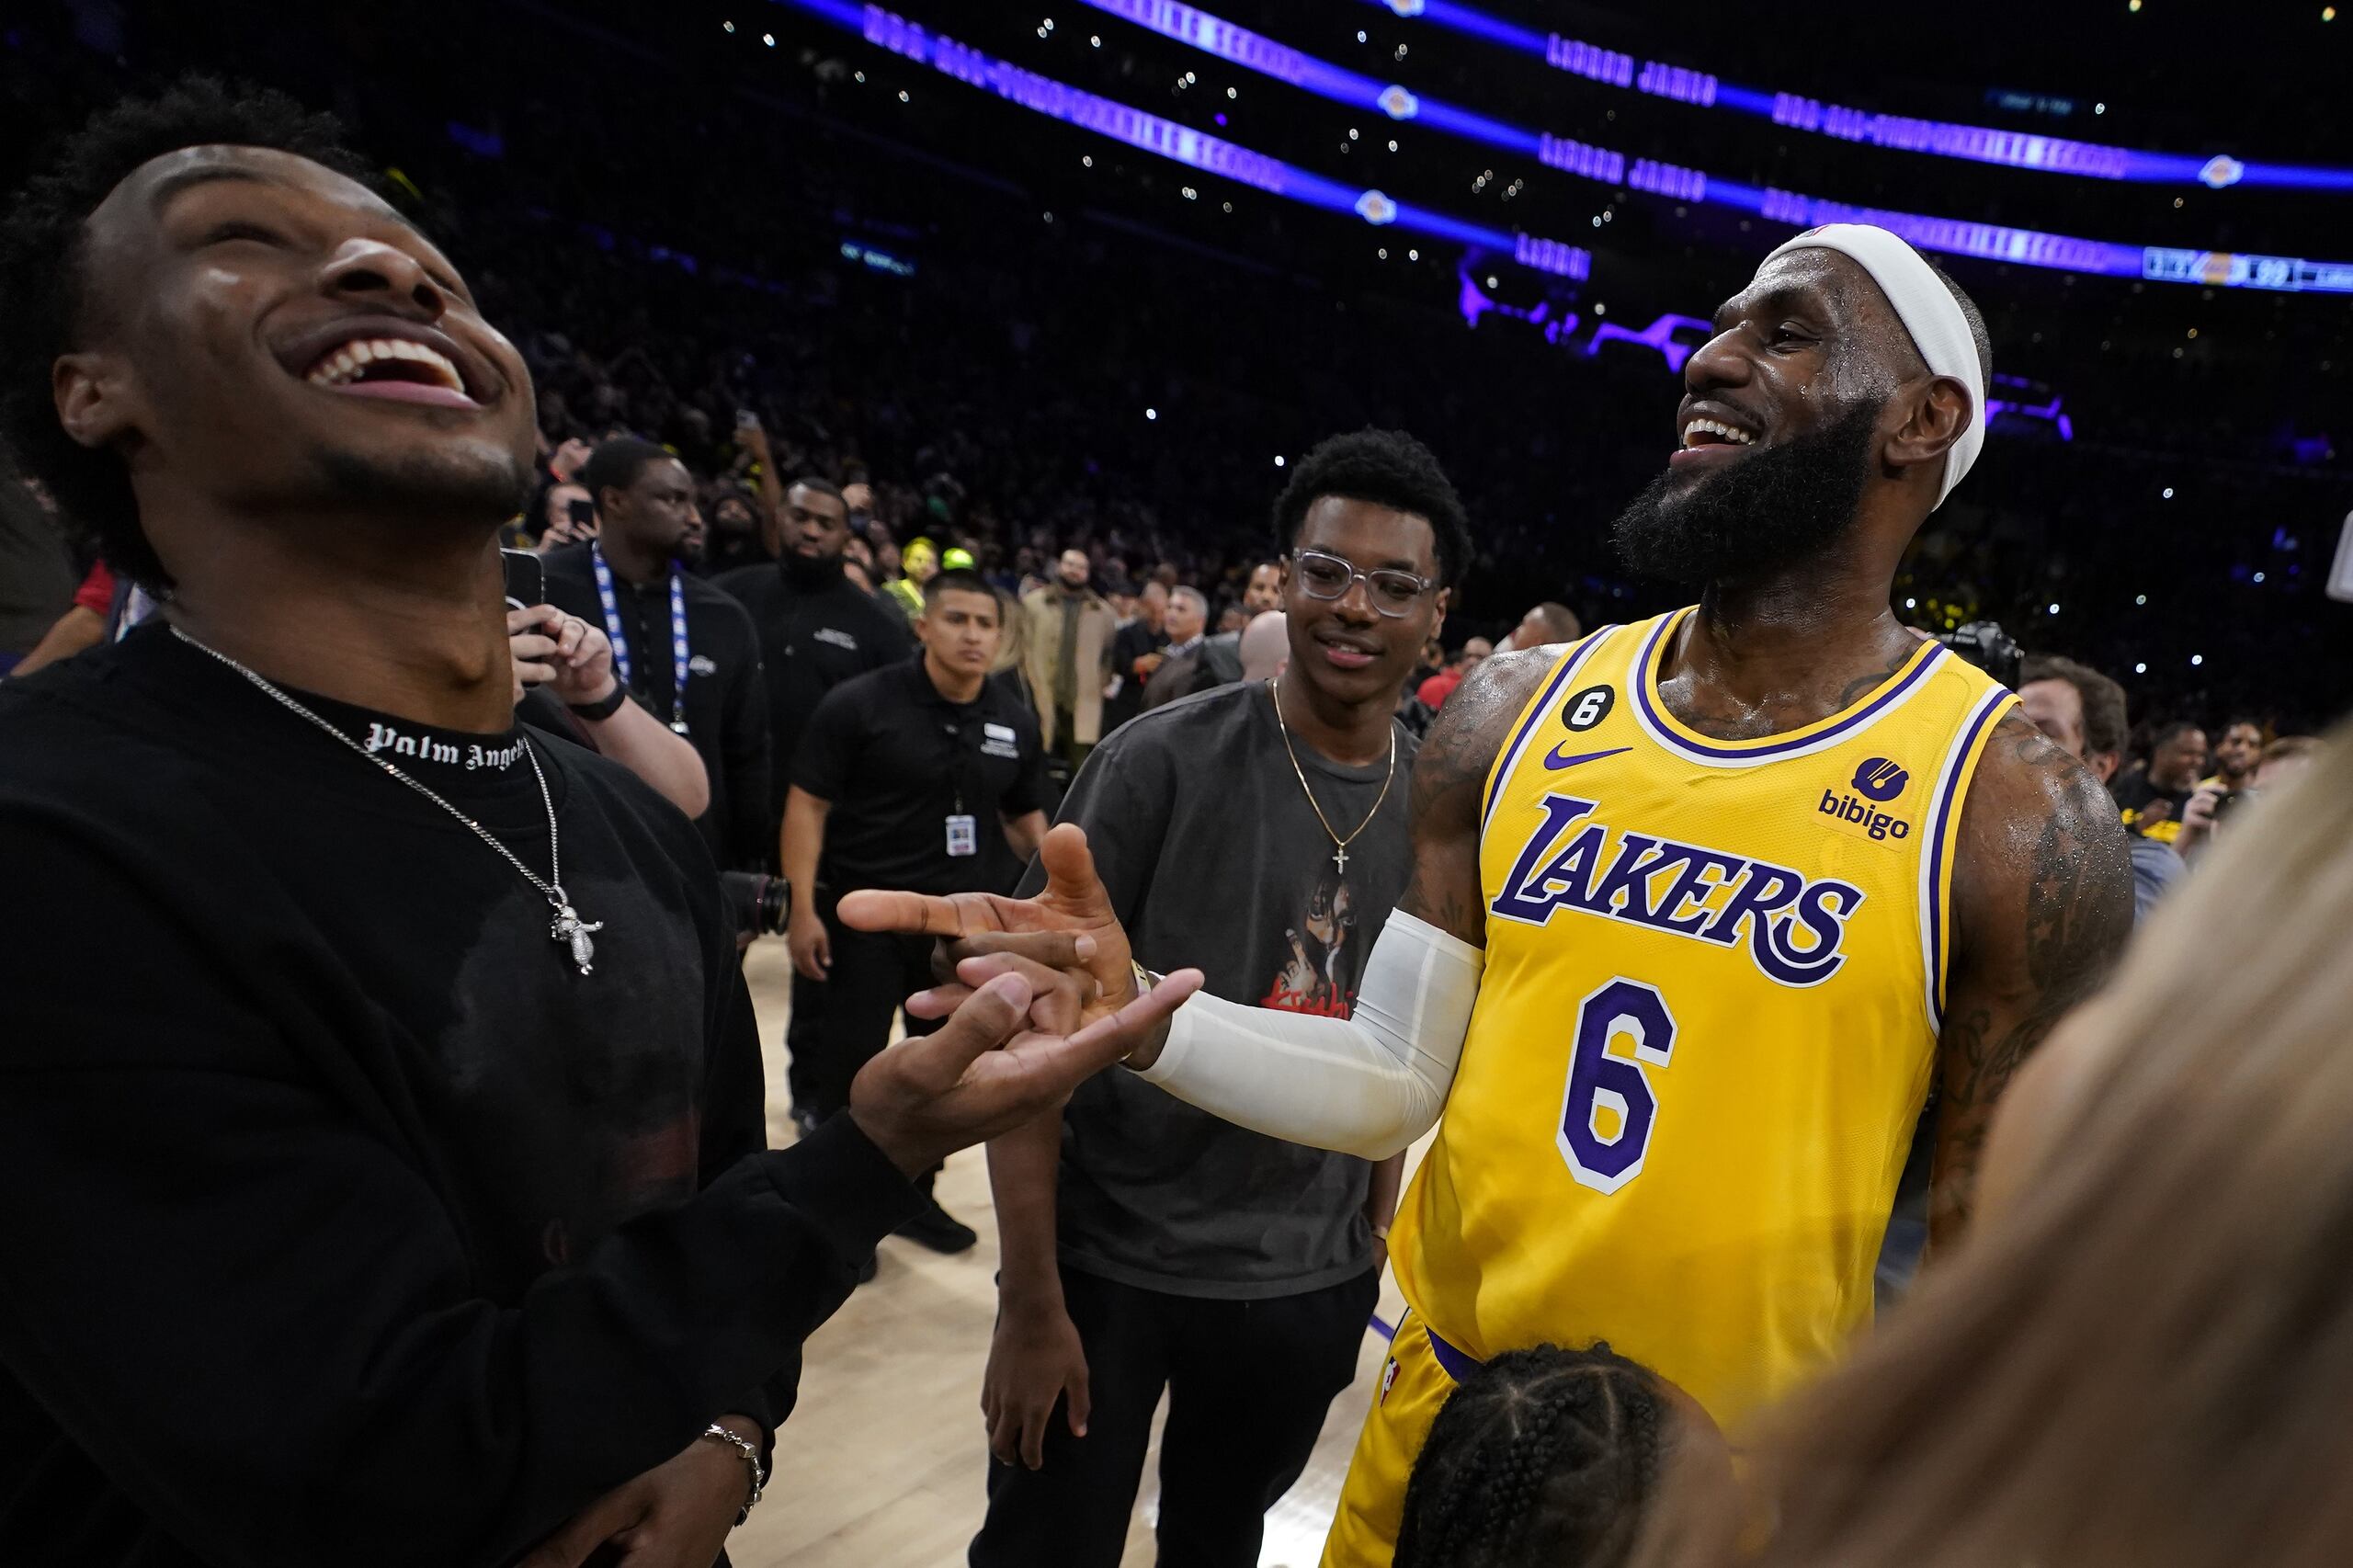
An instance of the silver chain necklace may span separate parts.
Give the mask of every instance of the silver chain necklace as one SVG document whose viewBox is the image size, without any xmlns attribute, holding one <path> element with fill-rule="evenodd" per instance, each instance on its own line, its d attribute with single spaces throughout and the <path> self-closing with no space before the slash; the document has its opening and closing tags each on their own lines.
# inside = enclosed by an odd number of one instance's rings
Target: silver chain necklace
<svg viewBox="0 0 2353 1568">
<path fill-rule="evenodd" d="M 527 736 L 517 732 L 517 740 L 530 764 L 546 812 L 551 840 L 551 874 L 543 881 L 472 817 L 465 814 L 433 790 L 364 746 L 252 669 L 172 625 L 173 636 L 226 665 L 272 699 L 459 820 L 507 862 L 547 899 L 554 913 L 550 930 L 551 938 L 568 947 L 571 958 L 584 976 L 591 972 L 595 947 L 589 934 L 603 929 L 604 922 L 585 923 L 570 903 L 562 885 L 557 820 L 544 774 Z"/>
</svg>

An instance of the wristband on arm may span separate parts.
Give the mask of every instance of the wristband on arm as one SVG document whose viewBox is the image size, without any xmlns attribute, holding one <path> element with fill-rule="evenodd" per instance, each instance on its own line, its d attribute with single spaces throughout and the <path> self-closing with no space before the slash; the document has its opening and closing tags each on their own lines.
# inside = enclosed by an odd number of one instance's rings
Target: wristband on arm
<svg viewBox="0 0 2353 1568">
<path fill-rule="evenodd" d="M 1392 912 L 1368 960 L 1350 1018 L 1317 1017 L 1249 1006 L 1197 992 L 1172 1015 L 1166 1041 L 1155 1062 L 1137 1074 L 1187 1102 L 1243 1127 L 1274 1137 L 1379 1161 L 1404 1149 L 1437 1121 L 1461 1057 L 1483 966 L 1484 951 L 1402 910 Z"/>
<path fill-rule="evenodd" d="M 600 722 L 611 718 L 629 699 L 627 688 L 617 679 L 612 690 L 603 699 L 594 702 L 566 705 L 570 712 L 585 722 Z"/>
</svg>

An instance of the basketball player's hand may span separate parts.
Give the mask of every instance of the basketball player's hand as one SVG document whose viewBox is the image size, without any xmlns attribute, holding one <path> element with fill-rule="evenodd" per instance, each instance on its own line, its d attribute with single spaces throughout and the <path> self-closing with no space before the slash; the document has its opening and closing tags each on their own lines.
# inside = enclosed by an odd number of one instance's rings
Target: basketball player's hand
<svg viewBox="0 0 2353 1568">
<path fill-rule="evenodd" d="M 988 980 L 963 1001 L 938 1031 L 889 1047 L 859 1071 L 852 1085 L 850 1113 L 870 1140 L 910 1178 L 938 1164 L 948 1154 L 1011 1131 L 1062 1105 L 1080 1082 L 1125 1057 L 1202 983 L 1199 971 L 1186 970 L 1165 977 L 1149 993 L 1066 1035 L 1029 1027 L 1033 989 L 1017 972 Z"/>
<path fill-rule="evenodd" d="M 969 986 L 995 974 L 1017 970 L 1009 958 L 1088 977 L 1093 992 L 1085 1004 L 1085 1021 L 1091 1024 L 1128 1005 L 1137 994 L 1129 943 L 1097 872 L 1082 829 L 1065 823 L 1048 830 L 1039 851 L 1048 881 L 1038 896 L 1025 900 L 977 892 L 939 895 L 863 890 L 843 895 L 838 911 L 846 925 L 865 931 L 901 931 L 940 937 L 961 983 L 930 992 L 918 1017 L 940 1017 L 970 994 Z M 964 960 L 983 957 L 997 960 L 974 980 Z M 1032 993 L 1043 998 L 1045 990 L 1033 983 Z M 1041 1018 L 1040 1028 L 1059 1028 Z"/>
<path fill-rule="evenodd" d="M 1085 1437 L 1090 1408 L 1088 1369 L 1078 1331 L 1060 1301 L 1026 1306 L 1006 1301 L 996 1323 L 985 1371 L 982 1401 L 990 1449 L 996 1461 L 1009 1465 L 1017 1461 L 1035 1471 L 1042 1467 L 1042 1448 L 1056 1403 L 1067 1396 L 1066 1419 L 1073 1437 Z"/>
<path fill-rule="evenodd" d="M 598 1497 L 524 1558 L 517 1568 L 577 1568 L 592 1557 L 620 1568 L 711 1568 L 749 1494 L 748 1467 L 739 1451 L 716 1440 L 698 1439 L 676 1457 Z M 726 1416 L 721 1422 L 756 1446 L 762 1436 L 756 1425 L 741 1416 Z"/>
</svg>

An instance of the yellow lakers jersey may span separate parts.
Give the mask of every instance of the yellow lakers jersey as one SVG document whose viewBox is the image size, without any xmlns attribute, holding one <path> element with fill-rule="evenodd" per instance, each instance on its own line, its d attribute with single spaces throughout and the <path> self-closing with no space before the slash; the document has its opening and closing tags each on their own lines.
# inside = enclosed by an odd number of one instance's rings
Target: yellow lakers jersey
<svg viewBox="0 0 2353 1568">
<path fill-rule="evenodd" d="M 1783 735 L 1729 742 L 1699 734 L 1665 710 L 1657 682 L 1689 610 L 1603 631 L 1568 647 L 1518 722 L 1487 781 L 1481 853 L 1487 959 L 1468 1038 L 1438 1135 L 1402 1206 L 1392 1249 L 1404 1295 L 1435 1335 L 1476 1358 L 1543 1342 L 1579 1346 L 1600 1338 L 1688 1390 L 1722 1422 L 1735 1422 L 1816 1366 L 1870 1316 L 1875 1261 L 1934 1062 L 1950 932 L 1950 862 L 1963 796 L 2008 692 L 1940 645 L 1927 642 L 1882 686 L 1842 712 Z"/>
</svg>

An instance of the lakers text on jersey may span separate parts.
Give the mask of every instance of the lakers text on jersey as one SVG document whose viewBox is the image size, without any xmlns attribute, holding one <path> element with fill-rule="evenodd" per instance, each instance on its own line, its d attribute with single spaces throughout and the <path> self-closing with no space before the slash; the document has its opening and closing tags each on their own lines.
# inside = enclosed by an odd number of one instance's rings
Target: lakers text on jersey
<svg viewBox="0 0 2353 1568">
<path fill-rule="evenodd" d="M 1963 795 L 2008 692 L 1933 642 L 1846 711 L 1783 735 L 1732 742 L 1697 733 L 1665 710 L 1657 679 L 1688 611 L 1597 632 L 1566 651 L 1522 715 L 1488 782 L 1480 854 L 1488 944 L 1480 996 L 1438 1134 L 1403 1206 L 1392 1246 L 1403 1292 L 1434 1335 L 1475 1358 L 1537 1343 L 1608 1343 L 1685 1387 L 1727 1424 L 1788 1388 L 1869 1317 L 1874 1262 L 1934 1062 L 1949 937 L 1950 860 Z"/>
</svg>

